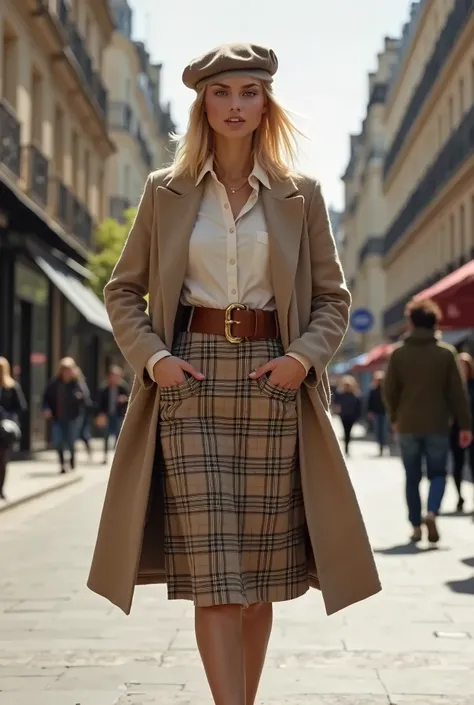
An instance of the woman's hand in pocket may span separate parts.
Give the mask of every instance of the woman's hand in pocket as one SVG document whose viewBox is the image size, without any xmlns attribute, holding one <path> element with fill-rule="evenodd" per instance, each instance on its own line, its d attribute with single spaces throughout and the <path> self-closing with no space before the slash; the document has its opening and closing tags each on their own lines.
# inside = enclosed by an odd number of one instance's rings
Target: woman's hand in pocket
<svg viewBox="0 0 474 705">
<path fill-rule="evenodd" d="M 269 379 L 271 383 L 284 389 L 288 389 L 295 390 L 299 388 L 306 377 L 306 370 L 302 363 L 288 355 L 284 355 L 268 362 L 250 374 L 251 379 L 257 379 L 266 373 L 271 373 Z"/>
<path fill-rule="evenodd" d="M 185 371 L 189 374 L 200 381 L 204 379 L 204 375 L 187 362 L 175 356 L 167 356 L 158 361 L 153 368 L 153 377 L 158 386 L 162 388 L 178 386 L 186 381 Z"/>
</svg>

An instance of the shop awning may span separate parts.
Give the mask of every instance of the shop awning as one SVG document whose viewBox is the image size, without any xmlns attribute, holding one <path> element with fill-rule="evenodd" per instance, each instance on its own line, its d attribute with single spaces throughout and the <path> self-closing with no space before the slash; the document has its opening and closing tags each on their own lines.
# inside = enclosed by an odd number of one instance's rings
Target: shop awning
<svg viewBox="0 0 474 705">
<path fill-rule="evenodd" d="M 357 369 L 361 371 L 372 369 L 384 363 L 390 358 L 393 348 L 393 344 L 383 343 L 376 346 L 366 354 L 365 358 L 361 364 L 357 365 Z"/>
<path fill-rule="evenodd" d="M 443 316 L 441 323 L 441 328 L 454 329 L 460 329 L 474 327 L 474 259 L 467 263 L 416 295 L 415 300 L 424 300 L 431 299 L 435 301 L 441 309 Z"/>
<path fill-rule="evenodd" d="M 52 258 L 47 258 L 38 254 L 33 254 L 34 260 L 48 278 L 61 292 L 83 317 L 91 324 L 107 332 L 112 332 L 112 328 L 104 305 L 101 300 L 76 277 L 73 272 L 69 270 L 59 262 L 55 262 Z"/>
<path fill-rule="evenodd" d="M 338 376 L 343 375 L 347 373 L 359 364 L 363 363 L 367 355 L 368 354 L 364 353 L 348 360 L 340 363 L 336 363 L 330 367 L 330 373 Z"/>
</svg>

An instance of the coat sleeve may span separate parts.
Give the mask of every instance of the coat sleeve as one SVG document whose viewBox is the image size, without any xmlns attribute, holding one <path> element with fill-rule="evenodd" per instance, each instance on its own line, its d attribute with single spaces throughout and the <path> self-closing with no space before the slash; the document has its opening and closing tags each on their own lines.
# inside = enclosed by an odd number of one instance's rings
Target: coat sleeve
<svg viewBox="0 0 474 705">
<path fill-rule="evenodd" d="M 114 269 L 110 280 L 104 290 L 105 303 L 117 344 L 139 380 L 146 387 L 151 387 L 153 383 L 146 370 L 146 364 L 152 355 L 167 348 L 158 335 L 152 330 L 151 319 L 146 312 L 147 304 L 145 297 L 149 291 L 149 266 L 153 220 L 155 188 L 152 174 L 147 180 L 138 208 L 136 217 L 120 257 Z"/>
<path fill-rule="evenodd" d="M 457 361 L 453 352 L 450 357 L 448 379 L 448 388 L 447 390 L 450 410 L 460 430 L 470 431 L 472 428 L 472 423 L 470 405 L 470 400 L 467 387 L 463 380 Z"/>
<path fill-rule="evenodd" d="M 21 387 L 17 382 L 14 387 L 15 393 L 15 413 L 19 414 L 27 411 L 28 407 L 26 400 Z"/>
<path fill-rule="evenodd" d="M 397 414 L 401 396 L 401 381 L 397 372 L 396 353 L 394 352 L 389 361 L 382 389 L 382 395 L 384 403 L 387 409 L 392 423 L 397 423 Z"/>
<path fill-rule="evenodd" d="M 351 297 L 346 285 L 330 223 L 326 206 L 318 182 L 314 186 L 308 210 L 307 221 L 311 260 L 312 288 L 311 316 L 308 328 L 300 337 L 292 341 L 286 352 L 299 354 L 311 361 L 316 374 L 316 381 L 319 382 L 324 371 L 339 347 L 342 341 L 348 326 Z"/>
</svg>

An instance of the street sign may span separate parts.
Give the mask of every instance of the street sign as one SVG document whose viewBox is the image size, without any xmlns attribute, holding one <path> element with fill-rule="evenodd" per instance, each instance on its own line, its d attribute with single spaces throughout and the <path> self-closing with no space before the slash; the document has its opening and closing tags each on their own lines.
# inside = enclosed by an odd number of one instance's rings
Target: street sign
<svg viewBox="0 0 474 705">
<path fill-rule="evenodd" d="M 374 317 L 372 313 L 369 309 L 363 308 L 358 308 L 352 312 L 350 320 L 350 324 L 353 330 L 360 333 L 365 333 L 371 330 L 374 324 Z"/>
</svg>

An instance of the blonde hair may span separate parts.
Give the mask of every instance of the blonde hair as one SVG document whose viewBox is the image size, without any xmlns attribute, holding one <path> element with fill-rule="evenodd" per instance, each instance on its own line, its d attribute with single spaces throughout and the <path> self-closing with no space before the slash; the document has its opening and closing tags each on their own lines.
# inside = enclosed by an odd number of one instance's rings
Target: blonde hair
<svg viewBox="0 0 474 705">
<path fill-rule="evenodd" d="M 76 377 L 78 377 L 77 366 L 75 361 L 72 357 L 68 356 L 63 358 L 59 361 L 58 368 L 58 375 L 62 369 L 71 369 L 74 373 Z"/>
<path fill-rule="evenodd" d="M 271 178 L 282 181 L 292 175 L 297 151 L 297 135 L 304 136 L 294 123 L 289 114 L 279 103 L 268 84 L 261 82 L 265 92 L 267 109 L 263 114 L 261 122 L 254 134 L 253 145 L 253 156 Z M 190 110 L 190 115 L 186 133 L 181 137 L 173 134 L 172 138 L 178 143 L 172 168 L 173 176 L 189 176 L 195 181 L 209 156 L 214 150 L 213 132 L 205 114 L 205 103 L 206 85 L 199 92 Z"/>
<path fill-rule="evenodd" d="M 11 388 L 15 386 L 15 381 L 11 374 L 11 369 L 9 361 L 4 357 L 0 357 L 0 367 L 2 371 L 1 384 L 0 386 L 7 388 Z"/>
<path fill-rule="evenodd" d="M 341 380 L 339 388 L 341 392 L 345 387 L 349 387 L 350 391 L 356 394 L 359 392 L 359 386 L 355 378 L 351 375 L 344 375 Z"/>
</svg>

